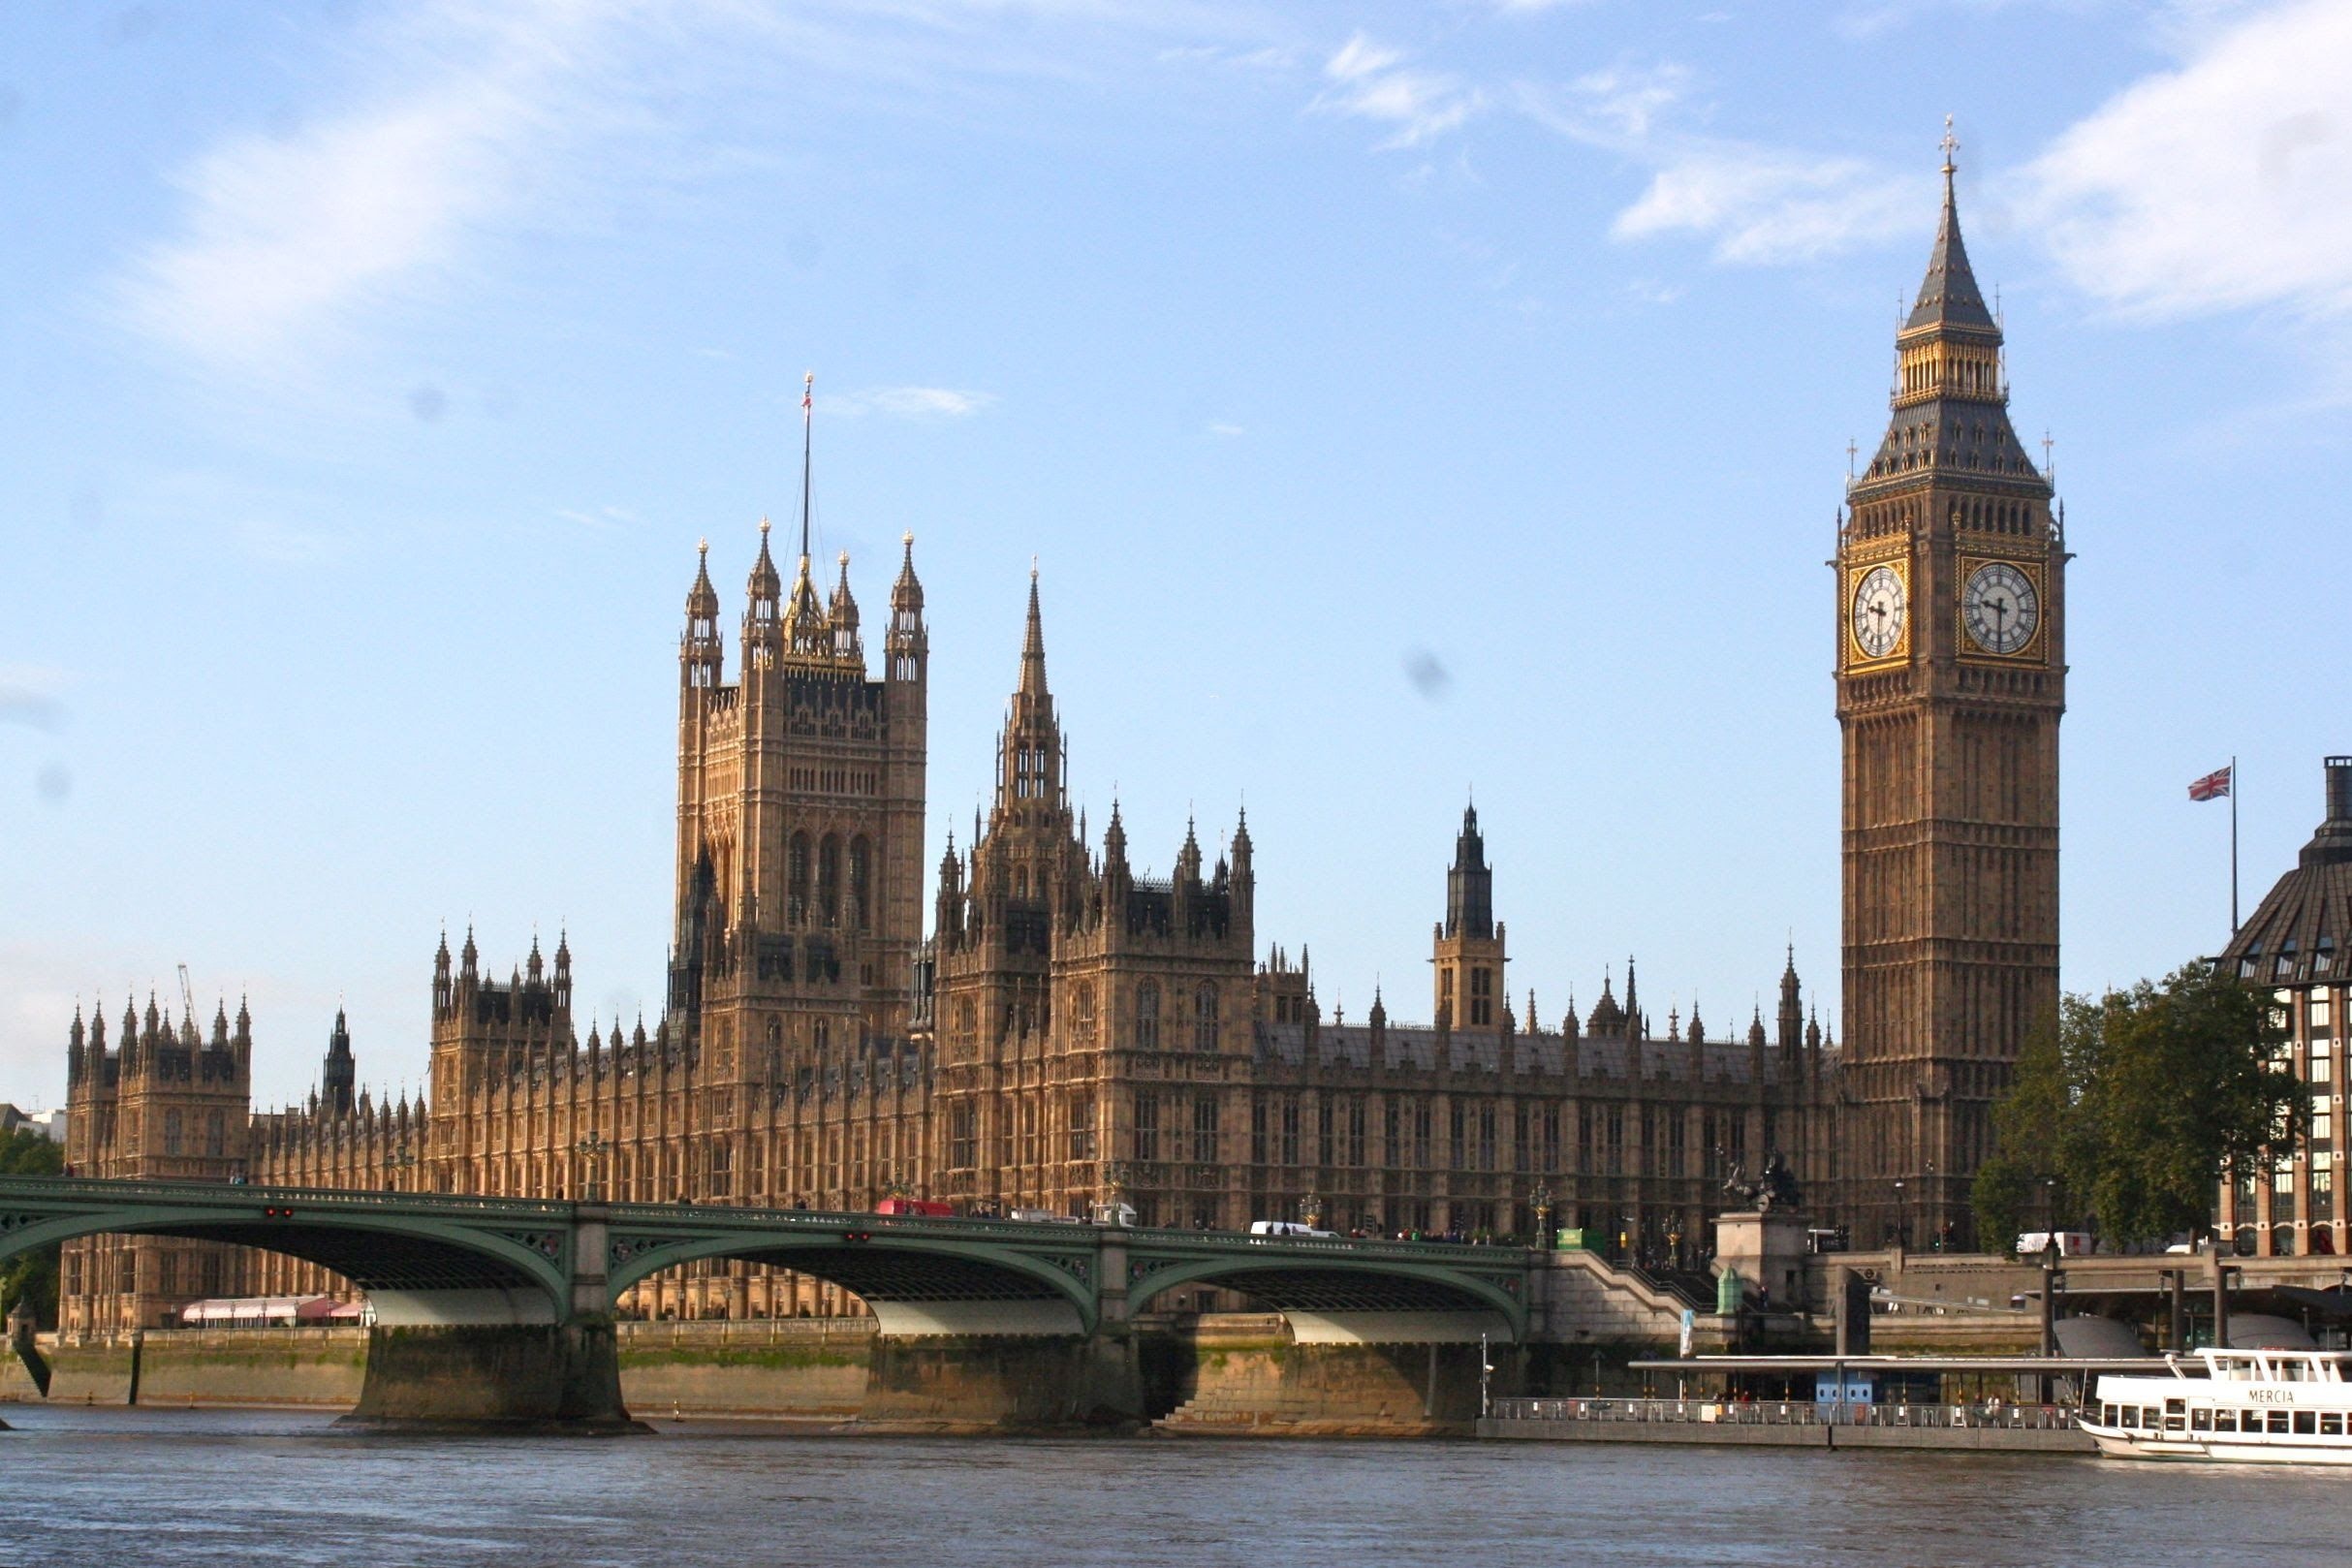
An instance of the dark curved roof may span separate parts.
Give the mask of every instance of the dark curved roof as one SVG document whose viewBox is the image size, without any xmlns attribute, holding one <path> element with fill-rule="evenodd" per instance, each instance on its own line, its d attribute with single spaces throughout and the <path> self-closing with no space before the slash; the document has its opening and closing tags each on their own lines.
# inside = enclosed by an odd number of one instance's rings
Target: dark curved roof
<svg viewBox="0 0 2352 1568">
<path fill-rule="evenodd" d="M 2327 815 L 2299 857 L 2297 865 L 2278 880 L 2223 952 L 2222 961 L 2245 979 L 2273 984 L 2304 984 L 2345 976 L 2352 965 L 2352 755 L 2326 759 Z"/>
</svg>

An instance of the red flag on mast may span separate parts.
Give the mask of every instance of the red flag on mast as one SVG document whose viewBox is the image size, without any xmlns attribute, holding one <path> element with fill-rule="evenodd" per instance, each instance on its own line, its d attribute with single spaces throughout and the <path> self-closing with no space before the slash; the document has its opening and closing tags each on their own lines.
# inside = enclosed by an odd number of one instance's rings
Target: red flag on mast
<svg viewBox="0 0 2352 1568">
<path fill-rule="evenodd" d="M 2191 801 L 2205 801 L 2231 796 L 2233 779 L 2234 765 L 2216 770 L 2193 782 L 2187 789 Z"/>
</svg>

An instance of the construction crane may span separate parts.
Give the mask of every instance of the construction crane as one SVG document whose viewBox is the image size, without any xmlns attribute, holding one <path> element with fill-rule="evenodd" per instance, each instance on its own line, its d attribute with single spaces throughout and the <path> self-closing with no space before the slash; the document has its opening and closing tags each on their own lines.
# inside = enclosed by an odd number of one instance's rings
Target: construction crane
<svg viewBox="0 0 2352 1568">
<path fill-rule="evenodd" d="M 183 1022 L 192 1029 L 197 1022 L 188 964 L 183 961 L 177 965 L 178 975 L 183 1001 Z"/>
</svg>

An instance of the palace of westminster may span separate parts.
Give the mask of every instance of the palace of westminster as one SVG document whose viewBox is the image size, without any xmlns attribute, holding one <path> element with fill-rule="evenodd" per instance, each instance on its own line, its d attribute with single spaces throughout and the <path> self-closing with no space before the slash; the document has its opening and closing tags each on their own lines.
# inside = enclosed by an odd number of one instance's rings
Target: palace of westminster
<svg viewBox="0 0 2352 1568">
<path fill-rule="evenodd" d="M 1891 426 L 1846 494 L 1835 565 L 1836 708 L 1843 736 L 1841 1044 L 1811 1019 L 1791 954 L 1773 1012 L 1727 1031 L 1645 1010 L 1631 959 L 1584 1017 L 1516 1012 L 1505 993 L 1506 936 L 1475 811 L 1464 812 L 1434 933 L 1430 1024 L 1326 1017 L 1305 958 L 1261 937 L 1248 825 L 1205 847 L 1190 827 L 1166 880 L 1138 874 L 1116 806 L 1095 841 L 1072 810 L 1034 575 L 989 811 L 925 880 L 927 638 L 911 540 L 889 596 L 876 674 L 847 568 L 822 597 L 803 546 L 789 586 L 762 533 L 732 662 L 706 561 L 688 592 L 679 655 L 674 921 L 666 1012 L 654 1025 L 578 1032 L 568 945 L 496 976 L 467 935 L 433 955 L 429 1094 L 390 1104 L 358 1090 L 349 1032 L 339 1014 L 318 1089 L 301 1108 L 257 1113 L 250 1104 L 251 1019 L 126 1012 L 70 1025 L 68 1163 L 76 1174 L 855 1210 L 908 1195 L 981 1213 L 1131 1203 L 1142 1225 L 1225 1227 L 1313 1212 L 1332 1229 L 1529 1236 L 1548 1220 L 1658 1259 L 1696 1249 L 1728 1169 L 1784 1156 L 1819 1223 L 1846 1223 L 1858 1241 L 1966 1234 L 1968 1179 L 1989 1149 L 1991 1108 L 2028 1027 L 2057 1006 L 2057 735 L 2065 676 L 2062 517 L 2009 423 L 2000 329 L 1967 266 L 1946 162 L 1942 219 L 1917 301 L 1899 334 Z M 198 1297 L 336 1289 L 312 1265 L 216 1243 L 103 1236 L 68 1245 L 60 1312 L 68 1329 L 154 1325 Z M 837 1289 L 780 1271 L 718 1262 L 649 1280 L 623 1307 L 650 1314 L 758 1316 L 845 1309 Z"/>
</svg>

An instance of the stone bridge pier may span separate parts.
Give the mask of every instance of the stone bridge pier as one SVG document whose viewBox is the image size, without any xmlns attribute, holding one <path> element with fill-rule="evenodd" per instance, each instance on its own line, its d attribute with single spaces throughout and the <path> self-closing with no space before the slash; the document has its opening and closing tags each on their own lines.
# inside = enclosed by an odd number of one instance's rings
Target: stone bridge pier
<svg viewBox="0 0 2352 1568">
<path fill-rule="evenodd" d="M 496 1430 L 594 1435 L 643 1432 L 650 1429 L 630 1417 L 622 1398 L 608 1274 L 609 1214 L 600 1205 L 580 1204 L 555 1224 L 515 1238 L 561 1270 L 560 1288 L 549 1290 L 549 1281 L 459 1283 L 424 1288 L 370 1288 L 373 1309 L 361 1401 L 336 1425 L 383 1430 Z"/>
</svg>

